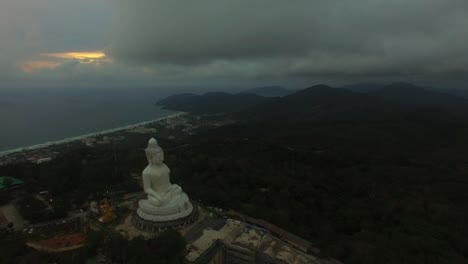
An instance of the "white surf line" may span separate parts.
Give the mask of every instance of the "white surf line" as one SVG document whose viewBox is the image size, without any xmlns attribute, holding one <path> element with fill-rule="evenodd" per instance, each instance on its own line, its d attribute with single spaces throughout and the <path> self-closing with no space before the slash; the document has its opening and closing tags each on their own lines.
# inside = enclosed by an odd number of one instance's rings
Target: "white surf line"
<svg viewBox="0 0 468 264">
<path fill-rule="evenodd" d="M 51 146 L 63 144 L 72 142 L 88 138 L 100 136 L 112 133 L 130 129 L 147 125 L 152 123 L 170 119 L 186 114 L 186 112 L 180 112 L 171 115 L 152 120 L 138 123 L 116 128 L 106 130 L 98 132 L 90 133 L 74 137 L 72 137 L 60 140 L 43 143 L 30 146 L 13 149 L 0 152 L 0 157 L 5 155 L 12 154 L 12 153 L 25 151 L 43 148 Z"/>
</svg>

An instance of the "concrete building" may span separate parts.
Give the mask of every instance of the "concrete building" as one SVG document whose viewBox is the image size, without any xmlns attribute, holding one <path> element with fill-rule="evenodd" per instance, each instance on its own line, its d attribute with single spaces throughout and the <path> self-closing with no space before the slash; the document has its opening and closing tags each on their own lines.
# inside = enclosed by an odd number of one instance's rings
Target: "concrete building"
<svg viewBox="0 0 468 264">
<path fill-rule="evenodd" d="M 203 233 L 197 239 L 187 246 L 188 253 L 185 257 L 186 263 L 195 264 L 201 263 L 224 264 L 338 264 L 338 261 L 331 259 L 325 259 L 314 256 L 302 251 L 272 235 L 270 232 L 265 229 L 253 226 L 237 220 L 228 219 L 223 227 L 219 230 L 215 230 L 210 228 L 203 230 Z"/>
</svg>

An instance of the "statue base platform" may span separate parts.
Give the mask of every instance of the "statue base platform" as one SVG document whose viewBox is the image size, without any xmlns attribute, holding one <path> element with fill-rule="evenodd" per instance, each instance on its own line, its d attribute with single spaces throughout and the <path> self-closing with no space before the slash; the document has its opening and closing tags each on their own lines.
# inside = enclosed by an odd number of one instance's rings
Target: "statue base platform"
<svg viewBox="0 0 468 264">
<path fill-rule="evenodd" d="M 190 214 L 180 218 L 169 220 L 163 221 L 165 220 L 149 220 L 142 217 L 140 215 L 137 211 L 134 211 L 132 218 L 132 224 L 139 229 L 145 231 L 150 232 L 163 231 L 169 229 L 177 229 L 182 228 L 191 223 L 197 221 L 199 214 L 198 210 L 198 206 L 196 203 L 192 202 L 193 209 L 191 210 Z"/>
</svg>

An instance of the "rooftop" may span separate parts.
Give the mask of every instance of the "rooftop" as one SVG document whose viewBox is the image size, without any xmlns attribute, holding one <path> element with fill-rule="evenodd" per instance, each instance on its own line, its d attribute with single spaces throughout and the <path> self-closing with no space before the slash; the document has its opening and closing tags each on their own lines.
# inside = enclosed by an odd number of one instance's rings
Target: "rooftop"
<svg viewBox="0 0 468 264">
<path fill-rule="evenodd" d="M 195 261 L 206 251 L 218 240 L 223 240 L 232 241 L 235 236 L 240 232 L 241 228 L 240 222 L 232 220 L 228 220 L 224 226 L 218 231 L 210 228 L 203 230 L 203 234 L 195 241 L 187 247 L 190 252 L 185 258 L 189 261 Z"/>
<path fill-rule="evenodd" d="M 21 180 L 13 177 L 5 176 L 0 176 L 0 190 L 4 189 L 6 187 L 4 183 L 5 183 L 5 179 L 7 179 L 11 180 L 11 185 L 13 186 L 17 186 L 25 183 Z"/>
</svg>

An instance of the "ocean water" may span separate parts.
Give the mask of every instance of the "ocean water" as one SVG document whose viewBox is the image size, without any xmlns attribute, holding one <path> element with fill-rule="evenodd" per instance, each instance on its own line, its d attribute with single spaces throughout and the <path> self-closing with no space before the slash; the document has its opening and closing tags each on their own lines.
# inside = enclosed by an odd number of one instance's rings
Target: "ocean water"
<svg viewBox="0 0 468 264">
<path fill-rule="evenodd" d="M 159 91 L 130 89 L 117 91 L 108 90 L 88 91 L 50 91 L 44 92 L 40 91 L 0 92 L 0 152 L 12 149 L 34 145 L 102 131 L 138 123 L 171 115 L 175 111 L 163 110 L 154 103 L 167 95 L 157 92 Z"/>
</svg>

